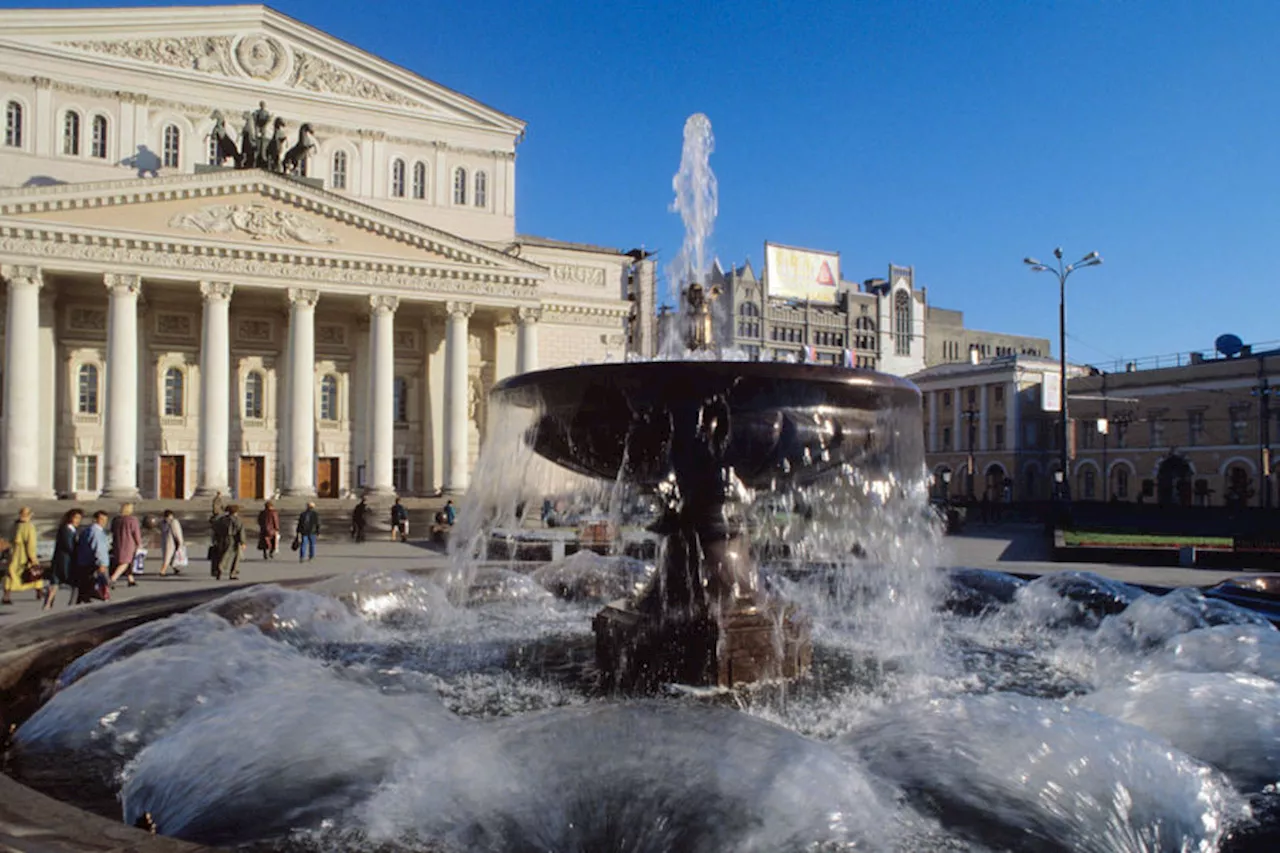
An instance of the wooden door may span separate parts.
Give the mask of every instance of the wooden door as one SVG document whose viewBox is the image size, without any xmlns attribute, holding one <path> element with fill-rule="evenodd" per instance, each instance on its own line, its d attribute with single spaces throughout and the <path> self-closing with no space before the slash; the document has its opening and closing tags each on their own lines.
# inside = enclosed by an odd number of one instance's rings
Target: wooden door
<svg viewBox="0 0 1280 853">
<path fill-rule="evenodd" d="M 241 500 L 264 498 L 265 484 L 265 461 L 263 457 L 255 456 L 242 456 L 240 460 L 240 471 L 238 495 Z"/>
<path fill-rule="evenodd" d="M 323 498 L 337 498 L 339 490 L 339 460 L 335 457 L 323 457 L 318 459 L 317 466 L 317 496 Z"/>
<path fill-rule="evenodd" d="M 159 497 L 163 499 L 175 499 L 180 500 L 185 498 L 185 456 L 161 456 L 159 470 L 160 477 L 159 488 Z"/>
</svg>

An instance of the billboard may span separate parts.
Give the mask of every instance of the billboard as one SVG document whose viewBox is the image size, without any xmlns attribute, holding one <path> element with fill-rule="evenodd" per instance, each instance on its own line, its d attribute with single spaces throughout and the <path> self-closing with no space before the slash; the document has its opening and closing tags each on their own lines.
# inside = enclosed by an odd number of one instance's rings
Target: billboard
<svg viewBox="0 0 1280 853">
<path fill-rule="evenodd" d="M 769 293 L 772 298 L 792 299 L 829 303 L 836 303 L 840 278 L 839 254 L 789 247 L 765 242 L 765 262 Z"/>
<path fill-rule="evenodd" d="M 1062 408 L 1060 373 L 1046 373 L 1042 377 L 1041 393 L 1042 411 L 1047 412 L 1060 412 Z"/>
</svg>

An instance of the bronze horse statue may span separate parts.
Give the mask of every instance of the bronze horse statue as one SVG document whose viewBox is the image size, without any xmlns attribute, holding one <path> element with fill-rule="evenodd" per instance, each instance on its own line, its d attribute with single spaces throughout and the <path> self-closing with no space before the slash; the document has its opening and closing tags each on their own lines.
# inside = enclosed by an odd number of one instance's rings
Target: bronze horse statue
<svg viewBox="0 0 1280 853">
<path fill-rule="evenodd" d="M 297 143 L 286 152 L 281 163 L 281 170 L 284 174 L 301 176 L 305 175 L 306 161 L 318 149 L 310 123 L 305 123 L 300 126 Z"/>
<path fill-rule="evenodd" d="M 213 112 L 214 124 L 210 135 L 214 141 L 214 147 L 210 165 L 221 166 L 229 159 L 238 167 L 240 163 L 240 153 L 226 128 L 225 120 L 220 111 Z"/>
</svg>

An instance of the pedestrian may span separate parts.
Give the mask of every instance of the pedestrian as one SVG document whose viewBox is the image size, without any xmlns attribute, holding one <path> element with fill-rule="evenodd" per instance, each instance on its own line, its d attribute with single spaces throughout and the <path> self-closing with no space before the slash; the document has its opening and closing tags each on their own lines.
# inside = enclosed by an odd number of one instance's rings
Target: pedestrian
<svg viewBox="0 0 1280 853">
<path fill-rule="evenodd" d="M 213 526 L 213 546 L 216 559 L 211 568 L 211 573 L 215 580 L 220 580 L 225 572 L 230 580 L 237 580 L 240 561 L 246 545 L 244 526 L 239 516 L 239 505 L 230 503 L 225 509 L 224 513 Z"/>
<path fill-rule="evenodd" d="M 369 508 L 365 498 L 361 497 L 359 501 L 353 510 L 352 517 L 352 538 L 357 542 L 364 542 Z"/>
<path fill-rule="evenodd" d="M 79 531 L 76 543 L 74 576 L 77 592 L 75 604 L 86 604 L 96 599 L 109 600 L 109 582 L 110 558 L 108 538 L 106 529 L 108 513 L 102 509 L 94 512 L 93 522 Z"/>
<path fill-rule="evenodd" d="M 181 568 L 187 564 L 185 539 L 182 527 L 172 510 L 165 508 L 161 525 L 162 555 L 162 563 L 159 573 L 163 577 L 171 568 L 175 575 L 181 574 Z"/>
<path fill-rule="evenodd" d="M 224 498 L 221 491 L 217 490 L 212 498 L 210 519 L 212 523 L 221 517 L 224 512 Z"/>
<path fill-rule="evenodd" d="M 67 511 L 63 516 L 55 535 L 55 545 L 48 580 L 50 587 L 43 609 L 51 609 L 59 586 L 63 585 L 74 588 L 75 578 L 75 554 L 78 529 L 83 517 L 83 511 L 77 507 Z"/>
<path fill-rule="evenodd" d="M 446 523 L 450 526 L 453 526 L 456 522 L 456 509 L 453 504 L 452 500 L 448 500 L 442 511 L 444 515 Z"/>
<path fill-rule="evenodd" d="M 316 540 L 321 528 L 319 516 L 316 511 L 314 502 L 309 502 L 306 508 L 300 515 L 297 522 L 295 537 L 300 562 L 314 559 L 316 546 Z"/>
<path fill-rule="evenodd" d="M 134 558 L 142 546 L 141 529 L 138 518 L 133 514 L 134 504 L 129 501 L 121 505 L 120 514 L 111 521 L 111 553 L 114 570 L 109 578 L 112 588 L 122 575 L 128 574 L 127 581 L 129 587 L 137 586 L 133 574 Z"/>
<path fill-rule="evenodd" d="M 397 537 L 401 541 L 407 541 L 408 537 L 408 512 L 401 502 L 401 498 L 397 497 L 391 509 L 392 541 L 396 541 Z"/>
<path fill-rule="evenodd" d="M 11 544 L 10 556 L 4 581 L 3 596 L 0 600 L 0 604 L 13 604 L 12 593 L 34 590 L 38 598 L 47 602 L 48 592 L 48 585 L 45 580 L 37 556 L 37 532 L 31 520 L 33 511 L 28 507 L 21 507 L 15 524 Z"/>
<path fill-rule="evenodd" d="M 280 536 L 280 523 L 279 514 L 272 501 L 267 501 L 258 516 L 259 537 L 258 542 L 258 549 L 262 552 L 264 560 L 274 559 L 278 548 Z"/>
</svg>

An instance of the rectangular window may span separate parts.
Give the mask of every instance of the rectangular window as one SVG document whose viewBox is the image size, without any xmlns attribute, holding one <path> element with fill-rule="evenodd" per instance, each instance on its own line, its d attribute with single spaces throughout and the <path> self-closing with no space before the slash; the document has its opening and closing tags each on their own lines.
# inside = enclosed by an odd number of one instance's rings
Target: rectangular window
<svg viewBox="0 0 1280 853">
<path fill-rule="evenodd" d="M 1096 419 L 1077 419 L 1076 426 L 1077 434 L 1083 449 L 1092 449 L 1095 445 L 1097 433 Z"/>
<path fill-rule="evenodd" d="M 952 449 L 952 432 L 951 427 L 943 427 L 943 450 L 948 451 Z"/>
<path fill-rule="evenodd" d="M 75 491 L 94 492 L 98 491 L 98 457 L 94 455 L 79 455 L 74 457 L 74 482 L 73 487 Z"/>
<path fill-rule="evenodd" d="M 1029 420 L 1024 423 L 1024 440 L 1023 445 L 1024 449 L 1039 449 L 1038 422 L 1033 420 Z"/>
<path fill-rule="evenodd" d="M 1004 388 L 1001 384 L 994 387 L 994 402 L 997 404 L 1002 404 L 1004 400 Z"/>
<path fill-rule="evenodd" d="M 1249 408 L 1245 406 L 1237 406 L 1230 409 L 1230 443 L 1234 445 L 1240 445 L 1249 443 Z"/>
<path fill-rule="evenodd" d="M 967 392 L 967 397 L 969 406 L 973 407 L 976 403 L 976 397 L 977 393 L 975 388 L 969 388 Z"/>
<path fill-rule="evenodd" d="M 1004 424 L 994 424 L 994 435 L 995 447 L 997 450 L 1001 450 L 1005 448 L 1005 428 Z"/>
<path fill-rule="evenodd" d="M 1204 423 L 1204 415 L 1203 411 L 1192 411 L 1187 414 L 1188 442 L 1188 446 L 1196 446 L 1203 443 Z"/>
<path fill-rule="evenodd" d="M 411 491 L 410 474 L 410 459 L 407 457 L 395 457 L 393 460 L 393 468 L 392 472 L 393 480 L 393 486 L 398 493 L 403 493 Z"/>
<path fill-rule="evenodd" d="M 950 391 L 943 391 L 943 408 L 949 408 L 952 404 L 952 396 Z"/>
<path fill-rule="evenodd" d="M 1153 448 L 1165 447 L 1165 425 L 1163 421 L 1160 417 L 1152 417 L 1149 422 L 1149 446 Z"/>
</svg>

